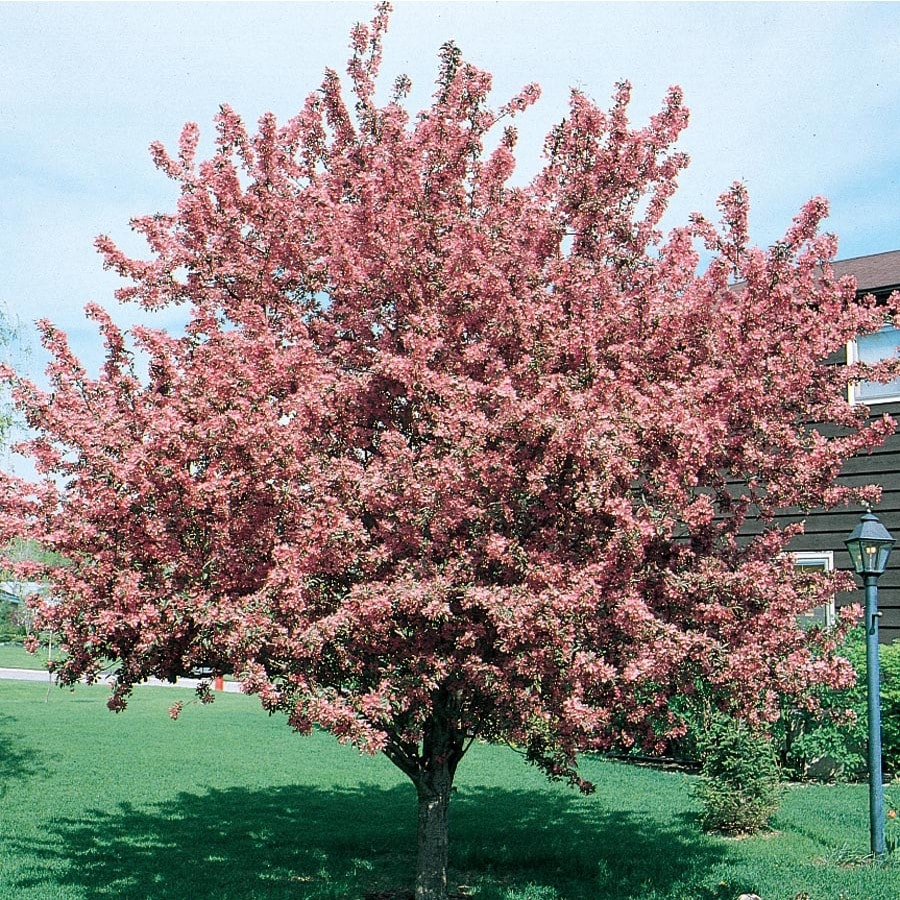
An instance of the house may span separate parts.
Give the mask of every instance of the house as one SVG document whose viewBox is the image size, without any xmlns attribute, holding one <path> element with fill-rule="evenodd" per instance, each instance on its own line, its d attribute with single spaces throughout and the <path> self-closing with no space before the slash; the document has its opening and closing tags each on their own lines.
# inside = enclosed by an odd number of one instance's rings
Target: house
<svg viewBox="0 0 900 900">
<path fill-rule="evenodd" d="M 856 485 L 874 483 L 882 486 L 882 500 L 874 511 L 888 530 L 897 538 L 898 544 L 889 560 L 887 571 L 879 580 L 880 640 L 885 643 L 900 638 L 900 378 L 888 384 L 862 383 L 851 388 L 850 402 L 863 402 L 869 407 L 871 416 L 880 417 L 887 412 L 898 421 L 898 432 L 870 454 L 859 455 L 846 463 L 838 480 L 841 484 Z M 843 541 L 858 523 L 864 509 L 851 507 L 824 511 L 815 511 L 805 516 L 805 533 L 792 542 L 791 549 L 799 566 L 820 569 L 852 570 L 852 565 Z M 900 290 L 900 250 L 835 262 L 833 266 L 836 275 L 853 275 L 857 280 L 859 295 L 871 294 L 883 301 L 895 290 Z M 900 347 L 900 330 L 887 325 L 878 333 L 861 337 L 830 361 L 841 365 L 853 361 L 873 362 L 895 355 Z M 857 592 L 836 595 L 836 607 L 852 602 L 863 603 L 861 589 Z M 833 619 L 834 609 L 819 609 L 811 613 L 811 618 L 827 621 Z M 785 521 L 800 517 L 787 515 L 780 517 Z"/>
<path fill-rule="evenodd" d="M 0 603 L 6 603 L 18 606 L 22 604 L 23 600 L 18 596 L 2 587 L 0 587 Z"/>
<path fill-rule="evenodd" d="M 0 602 L 4 602 L 16 605 L 23 605 L 29 596 L 46 592 L 47 586 L 40 582 L 6 581 L 0 581 Z"/>
</svg>

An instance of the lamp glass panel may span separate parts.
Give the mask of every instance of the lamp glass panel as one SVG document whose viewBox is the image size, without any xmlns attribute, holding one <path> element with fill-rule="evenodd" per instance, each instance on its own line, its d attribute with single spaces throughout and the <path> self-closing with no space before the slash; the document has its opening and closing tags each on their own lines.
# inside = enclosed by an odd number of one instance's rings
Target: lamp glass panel
<svg viewBox="0 0 900 900">
<path fill-rule="evenodd" d="M 879 548 L 877 544 L 866 543 L 863 548 L 863 553 L 865 568 L 867 572 L 877 571 L 878 553 Z"/>
<path fill-rule="evenodd" d="M 862 554 L 859 541 L 847 542 L 847 547 L 853 563 L 854 569 L 857 573 L 863 573 L 863 565 Z"/>
</svg>

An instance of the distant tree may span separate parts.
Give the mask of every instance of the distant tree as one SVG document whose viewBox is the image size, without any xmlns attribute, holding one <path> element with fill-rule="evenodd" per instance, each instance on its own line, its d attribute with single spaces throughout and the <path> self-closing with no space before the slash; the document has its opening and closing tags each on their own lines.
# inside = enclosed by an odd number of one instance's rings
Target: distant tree
<svg viewBox="0 0 900 900">
<path fill-rule="evenodd" d="M 4 303 L 0 302 L 0 363 L 10 370 L 21 370 L 26 362 L 28 349 L 21 324 Z M 0 639 L 19 639 L 28 629 L 32 615 L 21 601 L 20 592 L 7 585 L 6 589 L 15 599 L 0 599 Z M 0 386 L 0 449 L 6 457 L 16 416 L 15 408 L 10 396 L 10 384 L 5 380 Z M 4 559 L 18 559 L 25 542 L 15 539 L 9 542 L 4 552 Z M 7 580 L 12 577 L 12 571 L 0 566 L 0 579 Z M 4 467 L 5 458 L 0 467 Z"/>
<path fill-rule="evenodd" d="M 9 368 L 19 370 L 24 367 L 29 352 L 21 324 L 16 317 L 4 304 L 0 303 L 0 361 Z M 9 395 L 9 385 L 4 382 L 0 396 L 0 448 L 7 448 L 9 436 L 14 420 L 15 411 Z"/>
<path fill-rule="evenodd" d="M 216 119 L 217 149 L 209 160 L 197 162 L 198 127 L 185 126 L 176 156 L 155 143 L 153 159 L 181 188 L 176 211 L 133 220 L 150 245 L 149 261 L 129 259 L 105 236 L 97 241 L 107 265 L 131 281 L 117 296 L 149 310 L 184 303 L 191 319 L 181 337 L 138 326 L 130 337 L 150 367 L 144 378 L 124 335 L 99 306 L 87 307 L 106 341 L 106 362 L 97 378 L 88 375 L 53 324 L 42 322 L 51 390 L 15 378 L 17 401 L 37 435 L 26 446 L 44 478 L 34 485 L 5 479 L 3 527 L 60 554 L 68 564 L 30 567 L 55 585 L 55 602 L 42 608 L 42 625 L 61 634 L 67 656 L 58 673 L 64 685 L 119 661 L 110 707 L 122 710 L 133 686 L 149 676 L 174 678 L 200 666 L 232 673 L 302 734 L 317 725 L 371 753 L 382 752 L 414 783 L 419 802 L 417 898 L 447 896 L 448 800 L 457 767 L 473 740 L 510 741 L 550 776 L 578 782 L 577 753 L 635 745 L 658 748 L 685 729 L 669 702 L 702 681 L 720 707 L 758 724 L 776 716 L 780 695 L 804 697 L 812 684 L 849 685 L 850 666 L 834 655 L 834 635 L 797 628 L 794 618 L 841 582 L 796 575 L 780 553 L 799 528 L 782 529 L 772 517 L 777 509 L 826 507 L 878 493 L 833 486 L 843 460 L 880 442 L 893 426 L 846 402 L 848 378 L 892 376 L 893 371 L 822 366 L 828 353 L 881 324 L 883 312 L 855 299 L 854 281 L 832 275 L 835 239 L 817 233 L 827 205 L 817 198 L 805 206 L 780 243 L 766 251 L 748 247 L 746 194 L 736 185 L 719 201 L 724 221 L 718 229 L 698 215 L 664 239 L 657 229 L 687 158 L 671 148 L 689 118 L 677 88 L 643 129 L 628 125 L 629 85 L 620 84 L 608 114 L 575 90 L 567 116 L 547 139 L 545 167 L 528 185 L 513 186 L 515 130 L 507 124 L 489 153 L 485 139 L 539 95 L 532 85 L 495 114 L 486 105 L 491 79 L 444 45 L 433 104 L 412 120 L 401 104 L 409 83 L 399 79 L 392 100 L 379 107 L 374 92 L 388 10 L 382 6 L 371 26 L 353 30 L 349 106 L 333 71 L 286 125 L 265 114 L 255 135 L 225 106 Z M 748 516 L 761 516 L 762 534 L 745 542 L 736 538 Z M 704 245 L 712 260 L 701 268 L 696 245 Z"/>
</svg>

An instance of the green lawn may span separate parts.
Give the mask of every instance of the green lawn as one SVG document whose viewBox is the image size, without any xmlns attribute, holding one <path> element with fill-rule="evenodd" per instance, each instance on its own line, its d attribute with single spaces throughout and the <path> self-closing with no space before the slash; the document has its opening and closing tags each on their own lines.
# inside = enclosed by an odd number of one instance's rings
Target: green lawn
<svg viewBox="0 0 900 900">
<path fill-rule="evenodd" d="M 48 657 L 46 647 L 40 648 L 34 655 L 25 651 L 21 644 L 9 643 L 0 645 L 0 668 L 15 668 L 45 670 Z M 54 659 L 58 654 L 54 648 Z"/>
<path fill-rule="evenodd" d="M 190 704 L 176 723 L 165 714 L 173 699 L 191 699 L 189 691 L 140 688 L 126 713 L 116 716 L 105 709 L 106 688 L 80 688 L 74 693 L 48 689 L 43 683 L 0 682 L 0 898 L 59 900 L 67 898 L 130 898 L 211 900 L 361 898 L 368 892 L 410 886 L 414 859 L 415 792 L 384 758 L 367 758 L 325 736 L 296 737 L 278 717 L 267 717 L 252 697 L 219 694 L 213 707 Z M 877 868 L 851 861 L 868 846 L 866 786 L 806 787 L 789 790 L 772 834 L 741 841 L 702 836 L 694 823 L 688 776 L 589 760 L 584 770 L 598 785 L 598 793 L 586 799 L 560 785 L 551 785 L 507 748 L 476 746 L 460 767 L 452 811 L 451 880 L 477 898 L 523 900 L 735 900 L 741 892 L 755 892 L 765 900 L 894 900 L 900 896 L 900 864 Z"/>
</svg>

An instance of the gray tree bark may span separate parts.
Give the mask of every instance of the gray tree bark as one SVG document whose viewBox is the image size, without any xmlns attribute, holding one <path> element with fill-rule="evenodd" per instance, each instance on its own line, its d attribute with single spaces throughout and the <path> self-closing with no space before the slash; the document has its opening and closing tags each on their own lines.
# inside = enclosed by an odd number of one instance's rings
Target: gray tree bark
<svg viewBox="0 0 900 900">
<path fill-rule="evenodd" d="M 455 728 L 453 702 L 446 689 L 440 689 L 433 698 L 434 706 L 425 726 L 421 747 L 398 739 L 390 741 L 384 752 L 412 781 L 416 789 L 418 801 L 418 849 L 415 900 L 447 900 L 447 878 L 449 835 L 449 802 L 456 767 L 468 748 L 464 736 Z"/>
<path fill-rule="evenodd" d="M 418 853 L 415 895 L 417 900 L 447 900 L 447 874 L 449 839 L 449 802 L 453 776 L 446 762 L 423 776 L 416 785 L 418 797 Z"/>
</svg>

